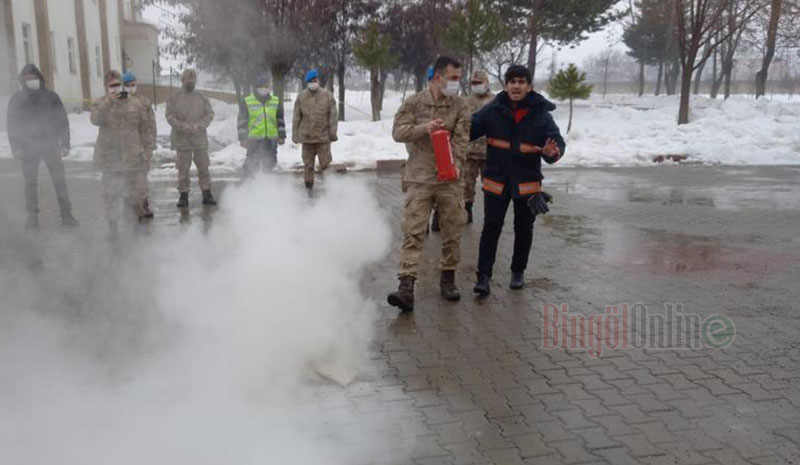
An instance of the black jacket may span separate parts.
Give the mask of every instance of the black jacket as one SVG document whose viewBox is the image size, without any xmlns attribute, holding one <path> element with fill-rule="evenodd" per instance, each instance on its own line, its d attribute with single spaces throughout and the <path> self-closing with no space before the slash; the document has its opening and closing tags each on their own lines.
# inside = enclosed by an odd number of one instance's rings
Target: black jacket
<svg viewBox="0 0 800 465">
<path fill-rule="evenodd" d="M 518 104 L 518 108 L 528 108 L 528 113 L 519 123 L 515 123 L 511 102 L 506 92 L 501 92 L 496 98 L 473 116 L 471 126 L 471 141 L 487 135 L 487 138 L 510 142 L 511 149 L 503 149 L 488 145 L 487 150 L 487 163 L 484 172 L 484 190 L 490 193 L 501 195 L 509 195 L 514 198 L 526 196 L 525 187 L 531 183 L 541 182 L 544 177 L 541 172 L 542 159 L 551 164 L 559 161 L 541 155 L 520 153 L 520 144 L 525 143 L 543 147 L 548 139 L 555 140 L 563 155 L 567 146 L 550 112 L 555 110 L 556 106 L 536 92 L 532 92 Z M 494 192 L 486 186 L 496 187 Z"/>
<path fill-rule="evenodd" d="M 47 155 L 51 156 L 56 154 L 59 149 L 70 149 L 69 123 L 65 109 L 57 94 L 45 88 L 44 77 L 35 65 L 30 64 L 25 66 L 20 74 L 20 79 L 23 89 L 14 95 L 9 102 L 7 122 L 7 131 L 10 145 L 13 153 L 26 157 Z M 24 76 L 29 74 L 38 75 L 41 83 L 41 88 L 37 90 L 30 90 L 25 87 Z"/>
</svg>

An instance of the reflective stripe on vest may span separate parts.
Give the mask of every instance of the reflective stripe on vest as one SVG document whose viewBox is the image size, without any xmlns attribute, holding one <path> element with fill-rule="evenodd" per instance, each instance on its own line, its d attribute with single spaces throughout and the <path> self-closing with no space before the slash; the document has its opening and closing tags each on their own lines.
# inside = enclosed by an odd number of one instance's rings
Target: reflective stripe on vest
<svg viewBox="0 0 800 465">
<path fill-rule="evenodd" d="M 278 137 L 277 114 L 279 103 L 279 98 L 273 94 L 270 99 L 263 103 L 252 94 L 245 99 L 245 103 L 248 109 L 249 118 L 248 127 L 248 139 L 275 139 Z"/>
</svg>

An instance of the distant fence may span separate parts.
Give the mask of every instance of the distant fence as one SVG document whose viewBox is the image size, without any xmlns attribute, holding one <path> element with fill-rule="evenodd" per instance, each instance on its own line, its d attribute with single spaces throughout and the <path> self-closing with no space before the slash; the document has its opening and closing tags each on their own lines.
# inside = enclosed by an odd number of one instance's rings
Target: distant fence
<svg viewBox="0 0 800 465">
<path fill-rule="evenodd" d="M 791 95 L 800 94 L 800 82 L 794 81 L 769 81 L 767 84 L 766 95 L 774 94 Z M 607 93 L 612 94 L 637 94 L 639 90 L 639 86 L 637 82 L 609 82 L 607 85 Z M 753 79 L 752 81 L 735 81 L 731 83 L 731 93 L 734 95 L 755 95 L 755 83 Z M 699 93 L 707 95 L 711 92 L 712 83 L 703 81 L 700 85 Z M 589 82 L 593 87 L 593 95 L 602 94 L 603 90 L 603 83 L 602 82 Z M 654 95 L 656 82 L 645 82 L 645 95 Z M 547 90 L 547 82 L 543 81 L 536 84 L 536 89 Z M 666 88 L 662 82 L 661 95 L 666 95 Z M 720 86 L 719 93 L 722 97 L 725 88 Z M 681 91 L 678 83 L 677 92 Z M 694 90 L 694 82 L 691 89 Z"/>
</svg>

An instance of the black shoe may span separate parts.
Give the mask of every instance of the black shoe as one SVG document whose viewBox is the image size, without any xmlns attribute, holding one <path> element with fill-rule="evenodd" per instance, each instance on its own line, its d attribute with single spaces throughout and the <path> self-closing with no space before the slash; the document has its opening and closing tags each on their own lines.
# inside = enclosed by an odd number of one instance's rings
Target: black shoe
<svg viewBox="0 0 800 465">
<path fill-rule="evenodd" d="M 441 296 L 446 300 L 452 302 L 456 302 L 460 301 L 460 294 L 455 284 L 455 270 L 445 270 L 441 272 L 440 285 Z"/>
<path fill-rule="evenodd" d="M 35 231 L 39 229 L 39 226 L 38 215 L 34 214 L 29 214 L 26 221 L 25 225 L 25 229 L 31 231 Z"/>
<path fill-rule="evenodd" d="M 154 214 L 149 207 L 149 203 L 148 199 L 144 199 L 142 203 L 141 211 L 139 219 L 150 219 L 154 218 Z"/>
<path fill-rule="evenodd" d="M 313 181 L 305 181 L 304 184 L 305 188 L 311 190 L 309 189 L 313 189 L 314 183 Z"/>
<path fill-rule="evenodd" d="M 387 298 L 388 303 L 392 306 L 400 308 L 404 312 L 412 312 L 414 309 L 414 290 L 415 278 L 406 276 L 400 278 L 398 290 L 389 294 Z"/>
<path fill-rule="evenodd" d="M 210 190 L 204 190 L 202 193 L 202 201 L 203 205 L 213 206 L 217 206 L 217 202 Z"/>
<path fill-rule="evenodd" d="M 188 193 L 180 193 L 179 199 L 177 205 L 178 208 L 184 208 L 188 207 L 189 203 Z"/>
<path fill-rule="evenodd" d="M 510 283 L 510 289 L 515 290 L 519 290 L 524 288 L 525 284 L 524 273 L 512 272 L 512 275 Z"/>
<path fill-rule="evenodd" d="M 79 223 L 77 219 L 70 213 L 69 213 L 62 216 L 62 227 L 71 228 L 78 227 Z"/>
<path fill-rule="evenodd" d="M 489 276 L 483 275 L 478 275 L 476 284 L 475 285 L 473 291 L 480 296 L 486 297 L 491 294 L 490 280 Z"/>
<path fill-rule="evenodd" d="M 473 202 L 468 202 L 465 204 L 465 208 L 467 213 L 467 224 L 472 224 L 473 222 Z"/>
<path fill-rule="evenodd" d="M 432 222 L 430 228 L 432 232 L 440 232 L 440 221 L 438 211 L 434 211 Z"/>
</svg>

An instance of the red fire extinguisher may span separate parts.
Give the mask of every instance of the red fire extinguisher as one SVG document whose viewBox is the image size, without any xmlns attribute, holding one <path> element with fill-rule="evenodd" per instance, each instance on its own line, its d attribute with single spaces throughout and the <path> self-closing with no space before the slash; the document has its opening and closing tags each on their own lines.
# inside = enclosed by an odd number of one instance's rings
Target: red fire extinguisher
<svg viewBox="0 0 800 465">
<path fill-rule="evenodd" d="M 456 167 L 450 142 L 450 134 L 448 130 L 440 129 L 431 133 L 434 152 L 436 158 L 437 172 L 437 177 L 440 182 L 448 182 L 458 180 L 458 172 Z"/>
</svg>

